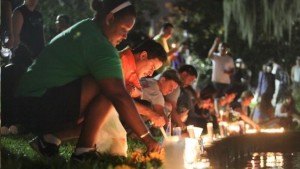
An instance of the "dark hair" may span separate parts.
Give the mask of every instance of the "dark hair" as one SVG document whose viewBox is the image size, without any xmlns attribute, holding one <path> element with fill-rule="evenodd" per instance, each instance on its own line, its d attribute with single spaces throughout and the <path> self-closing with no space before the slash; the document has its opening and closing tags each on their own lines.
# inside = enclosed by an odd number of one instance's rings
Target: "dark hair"
<svg viewBox="0 0 300 169">
<path fill-rule="evenodd" d="M 166 78 L 168 80 L 172 80 L 176 82 L 179 86 L 182 86 L 182 82 L 176 70 L 172 69 L 168 69 L 164 71 L 161 76 L 162 77 Z"/>
<path fill-rule="evenodd" d="M 139 53 L 143 51 L 146 51 L 148 55 L 148 59 L 153 59 L 157 58 L 163 63 L 167 61 L 167 56 L 166 52 L 162 46 L 162 45 L 153 40 L 147 40 L 138 45 L 132 50 L 133 54 L 135 54 Z"/>
<path fill-rule="evenodd" d="M 166 30 L 168 28 L 174 28 L 173 24 L 169 23 L 164 23 L 162 26 L 162 30 Z"/>
<path fill-rule="evenodd" d="M 125 2 L 130 2 L 127 0 L 93 0 L 91 4 L 92 9 L 95 11 L 96 11 L 96 15 L 98 15 L 103 18 L 104 17 L 108 14 L 114 9 L 120 5 Z M 113 14 L 116 19 L 119 19 L 123 17 L 124 16 L 129 15 L 136 16 L 136 12 L 134 7 L 135 6 L 131 5 L 120 10 Z"/>
<path fill-rule="evenodd" d="M 179 73 L 186 72 L 190 75 L 197 77 L 198 75 L 197 71 L 194 66 L 190 65 L 184 65 L 182 66 L 178 69 L 178 71 Z"/>
</svg>

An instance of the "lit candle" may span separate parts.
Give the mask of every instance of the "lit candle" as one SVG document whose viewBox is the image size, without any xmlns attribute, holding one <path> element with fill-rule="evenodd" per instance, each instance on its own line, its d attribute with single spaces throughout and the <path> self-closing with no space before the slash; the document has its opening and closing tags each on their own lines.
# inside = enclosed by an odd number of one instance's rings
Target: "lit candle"
<svg viewBox="0 0 300 169">
<path fill-rule="evenodd" d="M 176 44 L 174 43 L 172 43 L 171 46 L 172 48 L 176 48 Z"/>
<path fill-rule="evenodd" d="M 213 123 L 209 122 L 208 124 L 207 122 L 207 133 L 209 142 L 212 142 L 213 140 Z"/>
<path fill-rule="evenodd" d="M 184 158 L 183 153 L 185 149 L 185 139 L 182 139 L 178 136 L 170 136 L 172 137 L 168 137 L 168 139 L 164 141 L 165 155 L 166 162 L 165 163 L 165 167 L 163 168 L 170 169 L 183 169 L 184 167 Z"/>
</svg>

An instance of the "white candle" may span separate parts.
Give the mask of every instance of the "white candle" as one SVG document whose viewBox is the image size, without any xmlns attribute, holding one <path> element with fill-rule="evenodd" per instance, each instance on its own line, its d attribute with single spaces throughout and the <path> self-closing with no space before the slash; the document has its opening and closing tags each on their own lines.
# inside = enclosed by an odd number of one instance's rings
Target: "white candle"
<svg viewBox="0 0 300 169">
<path fill-rule="evenodd" d="M 214 141 L 213 140 L 213 123 L 209 122 L 208 124 L 207 122 L 207 133 L 209 141 L 210 142 Z"/>
<path fill-rule="evenodd" d="M 168 137 L 168 139 L 164 141 L 165 155 L 166 162 L 164 168 L 169 169 L 183 169 L 184 167 L 184 158 L 183 153 L 185 149 L 185 140 L 180 138 L 179 136 L 170 136 L 172 137 Z"/>
<path fill-rule="evenodd" d="M 194 126 L 192 125 L 188 125 L 187 128 L 188 133 L 190 138 L 195 138 L 194 130 Z"/>
</svg>

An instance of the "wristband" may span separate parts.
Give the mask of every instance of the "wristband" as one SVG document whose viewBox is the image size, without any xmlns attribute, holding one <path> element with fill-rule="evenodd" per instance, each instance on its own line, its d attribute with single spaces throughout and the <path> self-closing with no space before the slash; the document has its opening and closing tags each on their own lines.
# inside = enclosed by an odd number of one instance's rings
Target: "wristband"
<svg viewBox="0 0 300 169">
<path fill-rule="evenodd" d="M 148 130 L 147 133 L 141 135 L 140 138 L 143 138 L 150 134 L 150 132 Z"/>
</svg>

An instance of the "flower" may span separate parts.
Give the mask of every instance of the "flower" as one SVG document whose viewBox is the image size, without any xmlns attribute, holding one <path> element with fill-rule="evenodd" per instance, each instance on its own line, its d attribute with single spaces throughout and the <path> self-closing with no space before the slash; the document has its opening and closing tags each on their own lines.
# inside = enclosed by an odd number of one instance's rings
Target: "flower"
<svg viewBox="0 0 300 169">
<path fill-rule="evenodd" d="M 113 168 L 115 169 L 131 169 L 133 168 L 125 164 L 121 164 L 123 165 L 118 165 Z"/>
<path fill-rule="evenodd" d="M 139 167 L 140 168 L 158 168 L 162 167 L 164 160 L 164 152 L 159 153 L 157 152 L 152 152 L 148 154 L 145 154 L 141 151 L 137 150 L 133 152 L 132 152 L 129 158 L 132 164 Z"/>
</svg>

